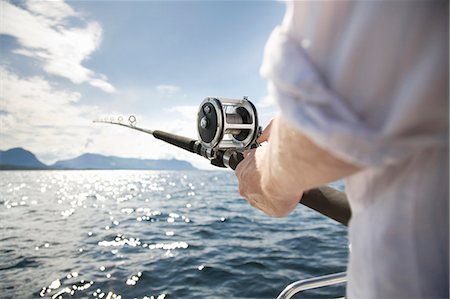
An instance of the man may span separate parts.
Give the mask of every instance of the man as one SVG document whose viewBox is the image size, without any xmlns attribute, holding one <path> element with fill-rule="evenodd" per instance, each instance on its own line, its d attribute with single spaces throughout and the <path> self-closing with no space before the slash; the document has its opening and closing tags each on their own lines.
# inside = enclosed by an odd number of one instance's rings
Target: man
<svg viewBox="0 0 450 299">
<path fill-rule="evenodd" d="M 295 208 L 304 191 L 345 177 L 347 195 L 352 209 L 352 217 L 349 227 L 349 237 L 351 248 L 348 270 L 347 297 L 352 298 L 374 298 L 449 297 L 448 255 L 449 229 L 448 181 L 449 177 L 448 140 L 448 1 L 408 2 L 404 1 L 318 2 L 289 2 L 284 22 L 273 31 L 266 45 L 261 72 L 268 82 L 268 93 L 279 105 L 281 112 L 264 131 L 259 141 L 266 143 L 257 149 L 245 152 L 245 158 L 236 170 L 241 195 L 253 206 L 272 216 L 285 216 Z"/>
</svg>

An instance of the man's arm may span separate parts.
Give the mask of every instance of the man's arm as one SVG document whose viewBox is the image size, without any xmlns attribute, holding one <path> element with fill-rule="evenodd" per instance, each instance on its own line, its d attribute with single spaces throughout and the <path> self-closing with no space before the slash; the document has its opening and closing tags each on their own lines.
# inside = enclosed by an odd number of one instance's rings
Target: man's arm
<svg viewBox="0 0 450 299">
<path fill-rule="evenodd" d="M 287 215 L 296 207 L 304 191 L 336 180 L 350 175 L 358 171 L 359 167 L 332 155 L 330 152 L 317 146 L 307 137 L 285 120 L 282 116 L 277 116 L 263 133 L 259 140 L 261 142 L 268 141 L 264 146 L 244 152 L 245 159 L 236 167 L 236 174 L 239 181 L 239 191 L 242 196 L 248 199 L 249 203 L 269 215 L 280 217 Z"/>
</svg>

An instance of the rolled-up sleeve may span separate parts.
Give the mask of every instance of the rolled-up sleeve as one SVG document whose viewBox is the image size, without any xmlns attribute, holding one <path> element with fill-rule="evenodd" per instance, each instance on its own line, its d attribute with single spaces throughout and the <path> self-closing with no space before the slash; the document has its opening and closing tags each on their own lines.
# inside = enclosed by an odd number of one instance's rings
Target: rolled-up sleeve
<svg viewBox="0 0 450 299">
<path fill-rule="evenodd" d="M 292 25 L 287 28 L 280 26 L 274 29 L 265 47 L 264 58 L 260 71 L 262 76 L 267 79 L 268 93 L 279 105 L 282 115 L 317 144 L 339 157 L 360 166 L 374 166 L 392 163 L 406 158 L 413 153 L 426 148 L 448 146 L 448 93 L 446 85 L 448 81 L 448 58 L 444 54 L 447 48 L 439 49 L 441 43 L 434 45 L 416 45 L 423 48 L 422 54 L 414 53 L 412 65 L 396 71 L 393 75 L 395 67 L 391 68 L 383 59 L 389 60 L 395 53 L 377 52 L 377 48 L 371 49 L 373 56 L 372 61 L 366 61 L 371 53 L 356 55 L 351 65 L 344 65 L 337 60 L 348 60 L 347 56 L 361 50 L 357 43 L 365 42 L 368 36 L 361 40 L 353 34 L 349 39 L 343 36 L 341 40 L 336 42 L 336 57 L 327 60 L 331 66 L 322 70 L 316 66 L 322 64 L 310 58 L 309 52 L 314 51 L 314 47 L 307 50 L 299 43 L 299 37 L 294 35 L 301 35 L 302 31 Z M 367 93 L 359 97 L 351 89 L 363 89 L 366 84 Z M 398 42 L 398 56 L 403 50 L 401 41 L 386 40 L 391 43 Z M 395 76 L 395 81 L 386 83 L 384 76 Z M 347 48 L 349 53 L 339 54 L 339 48 L 343 49 Z"/>
</svg>

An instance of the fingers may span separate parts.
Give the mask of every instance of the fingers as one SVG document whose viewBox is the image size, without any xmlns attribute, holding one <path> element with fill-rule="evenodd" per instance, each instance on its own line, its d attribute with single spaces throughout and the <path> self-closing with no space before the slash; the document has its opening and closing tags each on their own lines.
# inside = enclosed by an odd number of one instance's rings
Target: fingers
<svg viewBox="0 0 450 299">
<path fill-rule="evenodd" d="M 252 149 L 248 150 L 243 153 L 244 158 L 239 164 L 236 169 L 235 172 L 238 182 L 239 193 L 242 197 L 246 199 L 251 206 L 260 210 L 267 214 L 270 214 L 270 209 L 269 209 L 264 196 L 262 193 L 261 186 L 260 174 L 257 165 L 257 161 L 256 161 L 258 153 L 263 149 L 259 148 L 257 149 Z"/>
<path fill-rule="evenodd" d="M 262 143 L 268 141 L 269 139 L 270 134 L 272 126 L 273 120 L 274 119 L 272 119 L 263 131 L 261 135 L 258 137 L 257 141 L 258 143 Z"/>
<path fill-rule="evenodd" d="M 236 177 L 238 178 L 239 184 L 239 192 L 243 197 L 247 198 L 246 194 L 247 194 L 248 189 L 249 185 L 249 181 L 252 177 L 251 173 L 255 171 L 254 154 L 256 150 L 257 149 L 251 149 L 249 150 L 248 150 L 243 153 L 244 157 L 244 161 L 243 159 L 238 165 L 235 170 Z"/>
<path fill-rule="evenodd" d="M 247 169 L 250 162 L 250 159 L 246 159 L 247 157 L 253 153 L 257 149 L 250 149 L 243 152 L 244 160 L 241 161 L 238 165 L 235 170 L 235 174 L 240 181 L 243 175 L 243 171 Z"/>
</svg>

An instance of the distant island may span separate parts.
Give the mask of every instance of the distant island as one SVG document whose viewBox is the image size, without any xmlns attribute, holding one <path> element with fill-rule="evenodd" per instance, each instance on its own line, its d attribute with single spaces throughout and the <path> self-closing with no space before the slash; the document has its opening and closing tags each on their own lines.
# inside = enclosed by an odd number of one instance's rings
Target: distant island
<svg viewBox="0 0 450 299">
<path fill-rule="evenodd" d="M 196 168 L 186 161 L 173 159 L 156 159 L 158 160 L 148 159 L 126 158 L 111 156 L 106 156 L 98 154 L 86 153 L 72 159 L 61 160 L 51 165 L 47 165 L 38 160 L 36 156 L 31 152 L 22 148 L 14 148 L 4 151 L 0 150 L 0 170 L 65 170 L 63 169 L 71 170 L 91 169 L 102 170 L 124 169 L 137 170 L 195 170 Z"/>
</svg>

